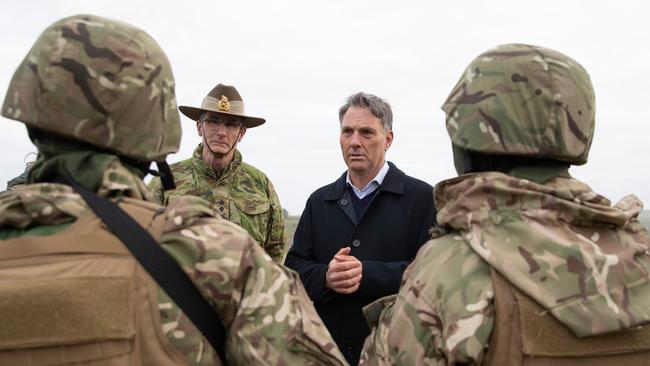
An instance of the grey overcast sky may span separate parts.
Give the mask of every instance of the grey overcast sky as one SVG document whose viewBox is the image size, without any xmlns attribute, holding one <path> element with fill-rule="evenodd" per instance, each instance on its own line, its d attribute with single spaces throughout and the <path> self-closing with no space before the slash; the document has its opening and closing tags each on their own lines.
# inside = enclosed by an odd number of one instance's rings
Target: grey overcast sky
<svg viewBox="0 0 650 366">
<path fill-rule="evenodd" d="M 292 214 L 300 214 L 311 191 L 336 179 L 345 169 L 338 143 L 338 109 L 348 95 L 362 90 L 386 98 L 393 105 L 395 141 L 386 156 L 405 172 L 433 184 L 455 175 L 450 147 L 440 106 L 469 62 L 478 54 L 498 44 L 518 42 L 550 47 L 575 58 L 590 72 L 597 94 L 596 133 L 589 160 L 586 166 L 571 168 L 572 175 L 588 183 L 597 192 L 615 201 L 632 192 L 650 204 L 650 67 L 650 5 L 645 1 L 602 1 L 550 0 L 538 2 L 516 0 L 414 1 L 355 0 L 301 1 L 202 1 L 42 0 L 14 1 L 4 0 L 0 17 L 0 94 L 3 99 L 13 72 L 41 31 L 49 24 L 65 16 L 86 13 L 115 18 L 143 28 L 157 40 L 171 60 L 176 80 L 177 102 L 182 105 L 198 105 L 210 89 L 219 82 L 236 85 L 245 102 L 248 113 L 268 119 L 265 125 L 249 130 L 239 147 L 246 161 L 264 171 L 273 181 L 283 206 Z M 2 118 L 0 122 L 0 187 L 23 170 L 24 155 L 35 150 L 27 138 L 24 125 Z M 183 138 L 179 153 L 167 157 L 172 162 L 188 158 L 199 141 L 193 122 L 183 117 Z"/>
</svg>

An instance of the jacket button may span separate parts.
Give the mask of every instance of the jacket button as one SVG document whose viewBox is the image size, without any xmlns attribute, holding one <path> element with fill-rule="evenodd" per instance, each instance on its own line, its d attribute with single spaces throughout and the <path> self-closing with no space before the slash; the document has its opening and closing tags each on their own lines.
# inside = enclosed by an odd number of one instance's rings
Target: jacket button
<svg viewBox="0 0 650 366">
<path fill-rule="evenodd" d="M 360 240 L 356 239 L 352 241 L 352 245 L 355 247 L 360 247 L 361 243 Z"/>
<path fill-rule="evenodd" d="M 338 202 L 343 206 L 346 206 L 348 204 L 348 200 L 346 199 L 342 199 Z"/>
</svg>

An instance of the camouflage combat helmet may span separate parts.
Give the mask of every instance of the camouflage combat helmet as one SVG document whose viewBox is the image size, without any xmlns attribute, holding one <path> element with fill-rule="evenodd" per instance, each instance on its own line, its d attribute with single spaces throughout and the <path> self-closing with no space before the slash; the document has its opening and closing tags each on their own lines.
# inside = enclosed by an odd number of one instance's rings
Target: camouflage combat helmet
<svg viewBox="0 0 650 366">
<path fill-rule="evenodd" d="M 586 163 L 594 131 L 595 117 L 595 97 L 589 75 L 579 63 L 561 53 L 545 48 L 521 44 L 507 44 L 492 49 L 480 55 L 470 64 L 442 107 L 446 114 L 446 126 L 453 144 L 459 148 L 489 154 L 537 157 L 557 160 L 579 165 Z"/>
<path fill-rule="evenodd" d="M 2 107 L 2 116 L 23 122 L 30 127 L 78 140 L 142 161 L 162 161 L 166 155 L 177 151 L 180 143 L 181 132 L 174 91 L 174 80 L 168 59 L 159 46 L 147 33 L 130 25 L 101 17 L 86 15 L 80 15 L 63 19 L 50 26 L 41 34 L 13 76 Z"/>
</svg>

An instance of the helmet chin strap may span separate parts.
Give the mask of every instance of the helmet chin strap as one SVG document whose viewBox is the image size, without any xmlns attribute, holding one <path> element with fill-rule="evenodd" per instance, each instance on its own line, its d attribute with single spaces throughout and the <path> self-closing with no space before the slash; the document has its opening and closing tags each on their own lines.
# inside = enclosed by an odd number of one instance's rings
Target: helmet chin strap
<svg viewBox="0 0 650 366">
<path fill-rule="evenodd" d="M 158 168 L 158 172 L 155 172 L 148 170 L 149 173 L 154 173 L 153 175 L 159 176 L 164 190 L 171 190 L 176 188 L 175 182 L 170 168 L 167 162 L 164 160 L 159 162 L 157 160 L 156 164 Z"/>
</svg>

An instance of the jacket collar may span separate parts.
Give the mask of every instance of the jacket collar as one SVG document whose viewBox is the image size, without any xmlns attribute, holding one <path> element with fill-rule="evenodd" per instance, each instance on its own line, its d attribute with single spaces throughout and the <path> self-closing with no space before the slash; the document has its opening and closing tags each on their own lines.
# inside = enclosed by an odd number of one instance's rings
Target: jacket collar
<svg viewBox="0 0 650 366">
<path fill-rule="evenodd" d="M 405 173 L 398 169 L 393 163 L 388 161 L 389 169 L 387 174 L 383 182 L 378 189 L 378 190 L 402 195 L 404 190 L 405 177 L 406 177 Z M 346 176 L 348 172 L 344 172 L 334 183 L 330 190 L 325 194 L 324 199 L 327 201 L 335 201 L 341 199 L 347 190 Z"/>
</svg>

